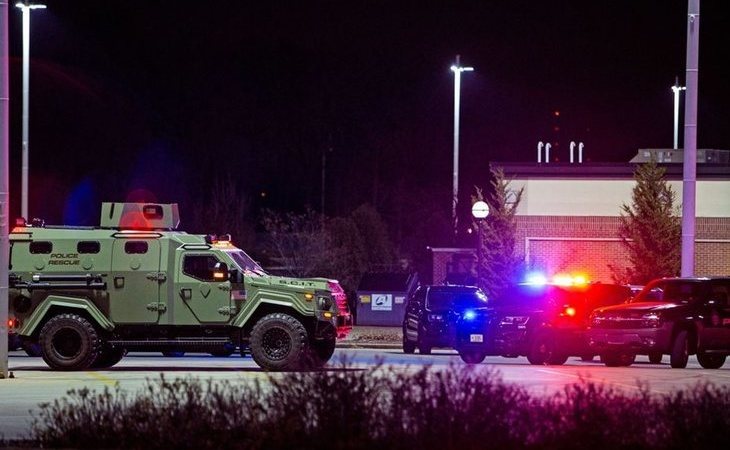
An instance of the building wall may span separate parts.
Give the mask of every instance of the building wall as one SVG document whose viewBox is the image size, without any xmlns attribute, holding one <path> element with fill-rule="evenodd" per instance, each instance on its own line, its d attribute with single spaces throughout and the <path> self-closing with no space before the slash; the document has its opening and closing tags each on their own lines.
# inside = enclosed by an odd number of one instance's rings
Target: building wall
<svg viewBox="0 0 730 450">
<path fill-rule="evenodd" d="M 628 266 L 628 253 L 620 241 L 618 233 L 620 217 L 588 216 L 583 217 L 565 216 L 517 216 L 517 242 L 521 244 L 517 250 L 525 257 L 528 267 L 539 270 L 548 275 L 579 272 L 588 276 L 590 280 L 612 282 L 612 266 L 621 269 Z M 709 218 L 705 217 L 696 219 L 695 271 L 698 276 L 721 275 L 730 275 L 730 218 Z"/>
<path fill-rule="evenodd" d="M 623 204 L 630 203 L 635 182 L 633 179 L 513 179 L 509 187 L 514 191 L 524 187 L 523 197 L 516 212 L 521 215 L 538 216 L 619 216 Z M 730 217 L 730 180 L 699 180 L 696 184 L 696 216 L 701 217 Z M 668 183 L 676 194 L 675 204 L 679 207 L 682 203 L 682 181 L 669 181 Z"/>
</svg>

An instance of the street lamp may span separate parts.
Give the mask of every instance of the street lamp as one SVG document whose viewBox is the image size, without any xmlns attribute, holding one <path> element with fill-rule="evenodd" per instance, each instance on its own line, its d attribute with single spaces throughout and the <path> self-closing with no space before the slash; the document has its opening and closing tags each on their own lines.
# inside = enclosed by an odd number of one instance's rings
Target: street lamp
<svg viewBox="0 0 730 450">
<path fill-rule="evenodd" d="M 27 0 L 23 2 L 19 2 L 14 5 L 22 10 L 22 40 L 23 44 L 22 69 L 23 73 L 22 77 L 22 173 L 21 196 L 21 216 L 28 219 L 28 170 L 29 166 L 28 143 L 28 123 L 29 115 L 28 111 L 29 99 L 29 66 L 30 32 L 30 11 L 36 9 L 45 9 L 47 5 L 32 3 Z"/>
<path fill-rule="evenodd" d="M 458 156 L 459 130 L 459 115 L 460 93 L 460 81 L 462 72 L 474 71 L 474 67 L 462 67 L 460 64 L 460 55 L 456 55 L 456 60 L 454 65 L 450 68 L 454 73 L 454 132 L 453 155 L 453 187 L 452 210 L 452 218 L 454 229 L 454 234 L 456 237 L 458 230 L 457 208 L 458 200 L 458 164 L 459 160 Z"/>
<path fill-rule="evenodd" d="M 477 201 L 472 206 L 472 215 L 477 223 L 477 241 L 478 239 L 477 248 L 477 280 L 479 280 L 482 267 L 482 262 L 483 258 L 482 251 L 482 236 L 483 220 L 489 215 L 489 207 L 487 203 L 483 201 Z"/>
<path fill-rule="evenodd" d="M 679 99 L 681 91 L 686 90 L 686 86 L 679 86 L 678 77 L 675 77 L 675 84 L 670 88 L 673 92 L 674 96 L 674 134 L 673 149 L 676 150 L 678 149 L 678 131 L 679 109 Z"/>
</svg>

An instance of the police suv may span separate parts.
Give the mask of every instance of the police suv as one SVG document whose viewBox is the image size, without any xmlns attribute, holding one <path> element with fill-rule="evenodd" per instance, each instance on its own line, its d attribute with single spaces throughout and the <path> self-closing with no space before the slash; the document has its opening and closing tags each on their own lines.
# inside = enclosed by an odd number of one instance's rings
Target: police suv
<svg viewBox="0 0 730 450">
<path fill-rule="evenodd" d="M 243 251 L 232 244 L 229 237 L 194 235 L 177 230 L 180 215 L 175 204 L 102 203 L 100 227 L 47 226 L 39 221 L 18 224 L 10 234 L 10 320 L 13 324 L 14 339 L 39 347 L 44 360 L 51 368 L 59 370 L 79 370 L 110 367 L 120 361 L 127 351 L 187 351 L 224 352 L 230 348 L 249 349 L 256 363 L 266 370 L 287 370 L 325 365 L 334 351 L 336 338 L 345 336 L 352 326 L 345 293 L 337 281 L 320 278 L 296 279 L 269 275 Z"/>
</svg>

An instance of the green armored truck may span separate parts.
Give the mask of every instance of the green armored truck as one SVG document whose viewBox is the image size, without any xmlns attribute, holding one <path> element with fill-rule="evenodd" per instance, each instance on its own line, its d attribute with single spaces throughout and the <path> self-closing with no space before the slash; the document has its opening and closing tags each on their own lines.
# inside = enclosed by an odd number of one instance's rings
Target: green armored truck
<svg viewBox="0 0 730 450">
<path fill-rule="evenodd" d="M 229 236 L 195 235 L 177 230 L 180 215 L 176 204 L 102 203 L 100 227 L 47 226 L 40 221 L 17 224 L 10 234 L 10 314 L 16 339 L 40 349 L 41 356 L 51 368 L 59 370 L 79 370 L 110 367 L 120 361 L 127 351 L 198 352 L 223 353 L 232 349 L 249 349 L 255 362 L 265 370 L 293 370 L 323 366 L 332 356 L 337 338 L 346 336 L 352 325 L 345 293 L 337 281 L 320 278 L 297 279 L 269 275 L 243 251 L 232 244 Z"/>
</svg>

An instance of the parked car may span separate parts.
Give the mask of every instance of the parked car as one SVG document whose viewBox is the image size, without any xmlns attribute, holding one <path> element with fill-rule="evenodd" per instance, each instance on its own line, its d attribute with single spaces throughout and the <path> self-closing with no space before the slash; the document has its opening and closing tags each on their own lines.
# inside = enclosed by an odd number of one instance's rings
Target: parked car
<svg viewBox="0 0 730 450">
<path fill-rule="evenodd" d="M 479 363 L 488 355 L 500 355 L 506 357 L 526 356 L 531 364 L 562 365 L 571 356 L 579 356 L 586 360 L 592 360 L 595 355 L 585 339 L 589 315 L 595 308 L 624 302 L 631 298 L 631 291 L 627 286 L 599 283 L 524 283 L 511 286 L 503 294 L 489 302 L 491 312 L 486 311 L 472 317 L 466 316 L 459 322 L 456 347 L 462 359 L 468 363 Z"/>
<path fill-rule="evenodd" d="M 730 306 L 728 299 L 730 292 L 730 277 L 708 278 L 665 278 L 652 281 L 628 304 L 597 309 L 591 316 L 588 336 L 590 347 L 600 354 L 603 361 L 607 366 L 629 366 L 637 354 L 659 355 L 668 354 L 670 358 L 670 365 L 675 368 L 686 368 L 689 355 L 696 354 L 701 366 L 712 370 L 723 366 L 730 351 Z"/>
<path fill-rule="evenodd" d="M 474 314 L 478 310 L 487 308 L 487 297 L 478 287 L 469 286 L 439 285 L 441 286 L 421 285 L 408 297 L 403 324 L 403 352 L 408 353 L 414 353 L 417 348 L 421 354 L 430 354 L 433 347 L 454 347 L 455 325 L 464 313 Z"/>
</svg>

